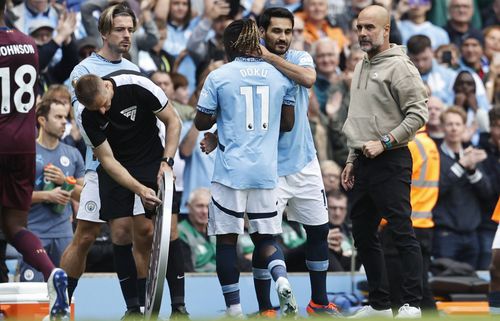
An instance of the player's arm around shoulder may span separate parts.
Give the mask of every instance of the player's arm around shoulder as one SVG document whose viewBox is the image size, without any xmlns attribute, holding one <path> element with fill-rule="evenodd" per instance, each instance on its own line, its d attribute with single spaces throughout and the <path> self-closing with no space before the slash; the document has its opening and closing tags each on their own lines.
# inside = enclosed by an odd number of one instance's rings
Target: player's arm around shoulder
<svg viewBox="0 0 500 321">
<path fill-rule="evenodd" d="M 294 81 L 298 84 L 307 88 L 311 88 L 314 84 L 316 80 L 316 70 L 315 70 L 312 58 L 307 52 L 301 52 L 302 54 L 297 64 L 288 61 L 282 57 L 268 51 L 265 47 L 261 45 L 261 48 L 263 52 L 262 56 L 264 60 L 271 64 L 289 78 Z"/>
<path fill-rule="evenodd" d="M 294 125 L 295 119 L 295 98 L 297 91 L 297 85 L 290 81 L 290 85 L 283 100 L 281 113 L 280 126 L 280 132 L 288 132 L 292 130 Z"/>
</svg>

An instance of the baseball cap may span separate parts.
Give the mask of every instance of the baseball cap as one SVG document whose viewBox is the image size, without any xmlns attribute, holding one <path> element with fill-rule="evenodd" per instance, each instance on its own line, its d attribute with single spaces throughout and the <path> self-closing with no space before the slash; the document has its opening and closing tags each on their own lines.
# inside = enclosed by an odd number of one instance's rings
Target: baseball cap
<svg viewBox="0 0 500 321">
<path fill-rule="evenodd" d="M 484 46 L 484 38 L 481 32 L 476 30 L 470 30 L 469 32 L 465 33 L 462 37 L 462 45 L 466 40 L 470 39 L 474 39 L 476 40 L 481 44 L 479 45 Z"/>
<path fill-rule="evenodd" d="M 44 28 L 48 28 L 52 30 L 54 30 L 54 27 L 49 19 L 43 18 L 41 19 L 37 19 L 32 21 L 28 29 L 28 34 L 30 34 L 30 35 L 39 29 Z"/>
</svg>

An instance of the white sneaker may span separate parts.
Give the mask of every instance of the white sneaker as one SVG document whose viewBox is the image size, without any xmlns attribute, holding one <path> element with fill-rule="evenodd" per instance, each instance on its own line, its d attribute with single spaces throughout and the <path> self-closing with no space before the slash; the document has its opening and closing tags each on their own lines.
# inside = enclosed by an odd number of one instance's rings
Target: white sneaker
<svg viewBox="0 0 500 321">
<path fill-rule="evenodd" d="M 393 316 L 392 309 L 378 310 L 377 310 L 373 308 L 369 305 L 367 305 L 358 310 L 354 315 L 347 317 L 350 318 L 371 318 L 375 317 L 380 318 L 393 318 Z"/>
<path fill-rule="evenodd" d="M 407 318 L 420 318 L 422 317 L 421 310 L 420 308 L 410 306 L 409 304 L 403 304 L 405 305 L 401 306 L 396 317 L 396 318 L 400 319 Z"/>
<path fill-rule="evenodd" d="M 245 319 L 245 317 L 242 311 L 241 304 L 236 304 L 238 305 L 233 305 L 227 308 L 225 314 L 225 315 L 227 318 L 240 319 Z"/>
<path fill-rule="evenodd" d="M 277 292 L 280 304 L 280 309 L 282 316 L 287 317 L 295 317 L 298 313 L 298 307 L 289 281 L 285 278 L 280 277 L 276 282 Z"/>
</svg>

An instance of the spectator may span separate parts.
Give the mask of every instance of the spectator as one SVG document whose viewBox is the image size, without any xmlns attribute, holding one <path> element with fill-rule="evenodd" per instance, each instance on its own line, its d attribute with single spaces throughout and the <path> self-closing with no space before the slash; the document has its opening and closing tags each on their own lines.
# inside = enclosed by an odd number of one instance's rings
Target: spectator
<svg viewBox="0 0 500 321">
<path fill-rule="evenodd" d="M 434 96 L 430 96 L 427 104 L 429 112 L 429 118 L 426 127 L 428 135 L 434 140 L 437 146 L 439 146 L 443 140 L 444 134 L 441 124 L 440 116 L 446 107 L 442 101 L 438 97 Z"/>
<path fill-rule="evenodd" d="M 55 9 L 57 8 L 48 1 L 50 0 L 26 0 L 19 3 L 19 4 L 12 8 L 11 12 L 15 18 L 15 20 L 11 21 L 12 25 L 17 29 L 22 32 L 26 34 L 30 34 L 29 27 L 33 25 L 36 21 L 40 19 L 49 21 L 50 26 L 54 29 L 56 25 L 57 26 L 59 18 L 59 12 Z"/>
<path fill-rule="evenodd" d="M 39 93 L 43 94 L 51 84 L 63 83 L 69 76 L 73 67 L 78 63 L 78 59 L 76 43 L 72 36 L 76 26 L 76 17 L 74 13 L 63 13 L 56 29 L 56 35 L 52 37 L 54 29 L 51 25 L 49 20 L 42 18 L 32 21 L 28 30 L 30 36 L 34 39 L 39 51 L 39 68 L 40 72 L 39 85 Z M 62 57 L 59 57 L 59 49 L 61 49 Z"/>
<path fill-rule="evenodd" d="M 341 28 L 331 26 L 327 18 L 328 12 L 328 4 L 327 0 L 304 0 L 304 7 L 303 12 L 295 14 L 305 22 L 305 36 L 306 42 L 310 45 L 323 37 L 327 37 L 337 42 L 339 48 L 342 50 L 348 43 Z"/>
<path fill-rule="evenodd" d="M 187 105 L 189 101 L 188 80 L 185 76 L 179 73 L 171 73 L 171 77 L 174 89 L 174 93 L 172 97 L 172 100 L 179 102 L 180 104 Z M 194 114 L 193 114 L 191 119 L 195 118 L 194 117 Z M 193 111 L 194 113 L 194 108 Z"/>
<path fill-rule="evenodd" d="M 477 233 L 477 229 L 481 221 L 481 202 L 488 200 L 491 194 L 491 185 L 488 176 L 483 174 L 482 162 L 488 157 L 485 151 L 471 147 L 464 149 L 462 143 L 462 137 L 466 129 L 466 114 L 461 108 L 451 107 L 442 113 L 441 120 L 445 134 L 443 142 L 440 146 L 440 167 L 439 196 L 438 201 L 433 211 L 435 226 L 433 248 L 433 255 L 437 258 L 443 257 L 470 264 L 473 268 L 477 267 L 479 252 L 479 243 Z"/>
<path fill-rule="evenodd" d="M 88 57 L 99 49 L 99 46 L 97 42 L 94 38 L 90 37 L 85 37 L 81 39 L 79 39 L 76 43 L 76 44 L 78 55 L 78 60 L 79 62 Z"/>
<path fill-rule="evenodd" d="M 163 71 L 168 73 L 172 71 L 175 61 L 175 57 L 164 50 L 163 47 L 167 38 L 167 29 L 165 25 L 161 23 L 157 24 L 159 38 L 158 42 L 148 51 L 141 50 L 138 54 L 138 64 L 142 71 L 149 73 L 158 70 Z"/>
<path fill-rule="evenodd" d="M 184 250 L 185 272 L 216 272 L 215 248 L 216 244 L 215 240 L 215 236 L 207 236 L 208 216 L 208 209 L 211 196 L 210 191 L 206 188 L 200 188 L 192 191 L 189 196 L 188 205 L 189 213 L 187 218 L 178 224 L 179 237 L 182 242 Z"/>
<path fill-rule="evenodd" d="M 48 89 L 46 93 L 44 94 L 43 99 L 52 100 L 56 101 L 64 105 L 66 109 L 67 116 L 67 120 L 64 133 L 62 137 L 62 142 L 70 146 L 77 148 L 84 158 L 86 147 L 76 123 L 73 111 L 71 107 L 71 95 L 67 87 L 61 84 L 52 84 Z"/>
<path fill-rule="evenodd" d="M 156 19 L 166 22 L 168 36 L 163 48 L 165 51 L 176 57 L 186 48 L 186 44 L 194 29 L 200 21 L 199 17 L 193 19 L 191 9 L 191 0 L 173 0 L 164 2 L 169 6 L 164 6 L 156 5 L 154 11 Z"/>
<path fill-rule="evenodd" d="M 496 26 L 500 25 L 500 0 L 493 0 L 491 7 L 489 7 L 485 8 L 484 13 L 485 11 L 485 17 L 483 23 L 483 27 Z M 492 14 L 492 10 L 493 12 L 495 14 Z"/>
<path fill-rule="evenodd" d="M 469 70 L 476 73 L 482 81 L 484 79 L 486 74 L 488 71 L 488 63 L 487 59 L 484 55 L 484 38 L 481 33 L 476 35 L 467 33 L 463 36 L 462 40 L 462 44 L 460 48 L 462 57 L 460 61 L 460 65 L 462 69 Z"/>
<path fill-rule="evenodd" d="M 429 38 L 433 49 L 435 49 L 441 45 L 449 44 L 450 40 L 446 31 L 440 27 L 433 24 L 429 21 L 426 20 L 426 15 L 432 6 L 431 0 L 410 1 L 406 0 L 399 1 L 399 7 L 404 7 L 406 19 L 403 19 L 398 23 L 398 27 L 401 32 L 403 45 L 406 45 L 410 38 L 415 35 L 424 35 Z"/>
<path fill-rule="evenodd" d="M 459 67 L 460 52 L 456 45 L 451 43 L 447 45 L 442 45 L 437 48 L 434 55 L 439 64 L 443 65 L 454 70 L 458 69 Z"/>
<path fill-rule="evenodd" d="M 331 160 L 325 160 L 327 161 L 322 161 L 320 165 L 325 189 L 325 193 L 329 193 L 334 192 L 340 190 L 340 179 L 341 169 L 338 164 Z"/>
<path fill-rule="evenodd" d="M 35 187 L 32 198 L 32 204 L 28 218 L 28 228 L 38 236 L 54 265 L 59 266 L 61 255 L 71 241 L 73 233 L 71 222 L 72 211 L 68 204 L 71 198 L 78 200 L 83 182 L 84 169 L 83 158 L 76 149 L 65 144 L 60 141 L 65 129 L 67 113 L 67 108 L 59 102 L 48 100 L 42 100 L 36 111 L 36 115 L 39 126 L 39 133 L 36 145 L 36 170 Z M 26 263 L 21 262 L 20 273 L 20 281 L 43 281 L 42 275 Z M 64 190 L 62 186 L 69 175 L 77 178 L 77 184 L 72 192 Z M 63 205 L 63 209 L 60 213 L 55 209 L 55 205 Z"/>
<path fill-rule="evenodd" d="M 483 270 L 487 270 L 491 261 L 493 240 L 499 223 L 494 222 L 491 217 L 500 194 L 500 107 L 499 105 L 489 111 L 490 133 L 484 133 L 481 135 L 480 146 L 487 152 L 487 160 L 483 163 L 485 172 L 489 176 L 492 187 L 492 193 L 487 202 L 482 202 L 482 219 L 478 231 L 480 250 L 478 265 L 478 269 Z"/>
<path fill-rule="evenodd" d="M 462 37 L 467 33 L 475 35 L 479 35 L 482 33 L 471 25 L 472 19 L 474 13 L 473 0 L 450 0 L 448 9 L 449 17 L 448 22 L 444 28 L 448 33 L 451 43 L 455 44 L 457 47 L 461 47 L 462 41 L 463 41 Z"/>
<path fill-rule="evenodd" d="M 349 271 L 351 266 L 351 261 L 353 253 L 351 230 L 346 221 L 348 200 L 346 195 L 337 190 L 327 194 L 327 198 L 329 218 L 329 228 L 330 228 L 328 236 L 329 258 L 329 271 Z"/>
<path fill-rule="evenodd" d="M 477 146 L 479 139 L 479 132 L 489 132 L 489 122 L 487 113 L 487 109 L 480 106 L 480 97 L 484 102 L 485 96 L 479 97 L 478 98 L 476 88 L 476 83 L 471 73 L 467 71 L 461 71 L 456 78 L 453 88 L 455 94 L 454 99 L 454 104 L 462 108 L 467 114 L 466 130 L 464 133 L 463 142 L 471 142 Z"/>
<path fill-rule="evenodd" d="M 328 38 L 324 38 L 319 40 L 313 44 L 311 53 L 314 59 L 316 65 L 317 77 L 316 81 L 313 87 L 314 92 L 318 101 L 320 110 L 324 114 L 326 114 L 326 102 L 329 89 L 331 85 L 336 84 L 341 80 L 340 75 L 341 75 L 341 71 L 339 67 L 339 62 L 340 50 L 338 44 L 334 41 Z"/>
<path fill-rule="evenodd" d="M 223 33 L 225 28 L 232 20 L 228 15 L 230 11 L 229 3 L 224 0 L 220 1 L 206 0 L 205 9 L 203 17 L 198 25 L 194 29 L 187 42 L 186 47 L 197 68 L 197 76 L 213 61 L 224 59 L 225 55 L 222 40 Z"/>
<path fill-rule="evenodd" d="M 495 55 L 500 55 L 500 25 L 495 25 L 489 27 L 484 30 L 484 54 L 490 63 L 495 63 L 495 59 Z M 500 63 L 497 61 L 496 63 Z"/>
<path fill-rule="evenodd" d="M 492 63 L 489 74 L 487 75 L 485 84 L 487 97 L 489 102 L 493 105 L 498 105 L 500 102 L 500 54 L 497 60 Z"/>
<path fill-rule="evenodd" d="M 295 16 L 294 19 L 293 37 L 291 42 L 290 49 L 301 51 L 309 51 L 310 48 L 308 44 L 306 43 L 305 38 L 305 25 L 303 20 L 297 16 Z"/>
<path fill-rule="evenodd" d="M 424 35 L 415 35 L 410 38 L 407 43 L 408 55 L 418 70 L 422 78 L 431 90 L 432 95 L 439 97 L 444 102 L 450 105 L 453 101 L 453 83 L 456 77 L 456 72 L 446 67 L 441 65 L 434 59 L 434 55 L 432 50 L 430 38 Z"/>
</svg>

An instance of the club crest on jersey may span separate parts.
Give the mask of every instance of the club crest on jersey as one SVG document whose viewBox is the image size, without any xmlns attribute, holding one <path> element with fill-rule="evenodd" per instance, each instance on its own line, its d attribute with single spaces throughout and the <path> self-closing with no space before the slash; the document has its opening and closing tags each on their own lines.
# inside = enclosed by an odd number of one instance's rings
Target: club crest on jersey
<svg viewBox="0 0 500 321">
<path fill-rule="evenodd" d="M 137 106 L 134 106 L 127 108 L 121 111 L 120 113 L 125 116 L 125 117 L 131 119 L 129 120 L 135 121 L 136 114 L 137 108 Z"/>
</svg>

